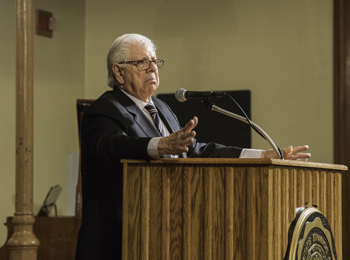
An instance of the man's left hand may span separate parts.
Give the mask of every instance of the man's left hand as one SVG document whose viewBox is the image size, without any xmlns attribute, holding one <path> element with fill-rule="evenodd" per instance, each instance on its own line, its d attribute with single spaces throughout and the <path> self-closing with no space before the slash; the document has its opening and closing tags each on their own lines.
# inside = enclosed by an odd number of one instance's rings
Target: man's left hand
<svg viewBox="0 0 350 260">
<path fill-rule="evenodd" d="M 290 146 L 286 148 L 281 149 L 284 159 L 289 160 L 307 161 L 311 156 L 311 154 L 309 153 L 302 153 L 305 151 L 310 148 L 309 147 L 308 145 L 304 145 L 302 146 L 295 146 L 297 147 Z M 272 158 L 279 159 L 279 157 L 274 150 L 270 149 L 262 152 L 262 158 Z"/>
</svg>

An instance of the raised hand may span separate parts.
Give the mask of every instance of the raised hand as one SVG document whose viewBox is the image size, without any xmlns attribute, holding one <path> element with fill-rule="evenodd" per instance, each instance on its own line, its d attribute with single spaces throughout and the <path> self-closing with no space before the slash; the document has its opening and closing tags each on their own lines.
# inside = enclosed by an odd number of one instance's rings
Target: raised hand
<svg viewBox="0 0 350 260">
<path fill-rule="evenodd" d="M 176 132 L 173 133 L 166 137 L 161 138 L 158 144 L 158 152 L 160 156 L 166 154 L 179 155 L 183 153 L 183 152 L 187 152 L 188 150 L 187 146 L 191 145 L 193 142 L 193 137 L 195 137 L 196 133 L 196 132 L 192 130 L 195 128 L 198 123 L 198 119 L 197 117 L 193 117 L 185 126 L 185 127 Z"/>
</svg>

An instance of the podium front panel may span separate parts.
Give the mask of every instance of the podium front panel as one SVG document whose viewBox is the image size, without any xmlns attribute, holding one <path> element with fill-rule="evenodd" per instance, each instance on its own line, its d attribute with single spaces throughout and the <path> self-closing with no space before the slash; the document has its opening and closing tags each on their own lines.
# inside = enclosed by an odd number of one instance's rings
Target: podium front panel
<svg viewBox="0 0 350 260">
<path fill-rule="evenodd" d="M 123 259 L 189 259 L 269 259 L 283 259 L 287 247 L 288 229 L 298 207 L 316 205 L 327 219 L 331 227 L 336 245 L 338 259 L 342 259 L 341 173 L 347 167 L 336 165 L 294 162 L 266 159 L 163 159 L 149 162 L 130 160 L 124 160 L 123 222 Z"/>
</svg>

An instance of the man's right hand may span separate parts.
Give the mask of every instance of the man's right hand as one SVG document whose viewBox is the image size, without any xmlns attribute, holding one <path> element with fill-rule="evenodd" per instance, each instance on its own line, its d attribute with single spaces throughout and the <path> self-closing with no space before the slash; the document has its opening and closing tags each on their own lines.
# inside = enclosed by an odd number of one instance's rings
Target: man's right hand
<svg viewBox="0 0 350 260">
<path fill-rule="evenodd" d="M 177 155 L 179 155 L 183 153 L 188 151 L 188 150 L 187 146 L 191 145 L 194 141 L 193 142 L 193 137 L 195 137 L 196 133 L 196 132 L 192 130 L 195 128 L 198 123 L 198 119 L 197 117 L 193 117 L 193 119 L 188 122 L 185 126 L 185 127 L 173 133 L 168 136 L 161 138 L 158 144 L 158 150 L 159 156 L 162 156 L 166 154 Z"/>
</svg>

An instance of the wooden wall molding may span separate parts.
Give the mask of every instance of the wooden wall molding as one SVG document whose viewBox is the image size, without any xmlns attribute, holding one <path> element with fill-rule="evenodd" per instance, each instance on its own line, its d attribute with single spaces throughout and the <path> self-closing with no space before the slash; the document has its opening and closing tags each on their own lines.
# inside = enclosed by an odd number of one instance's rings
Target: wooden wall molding
<svg viewBox="0 0 350 260">
<path fill-rule="evenodd" d="M 334 162 L 336 163 L 348 165 L 350 164 L 350 150 L 347 148 L 350 147 L 350 69 L 350 3 L 346 0 L 334 0 Z"/>
<path fill-rule="evenodd" d="M 333 26 L 334 34 L 334 163 L 343 164 L 349 166 L 350 164 L 350 100 L 350 4 L 348 0 L 334 0 L 334 22 Z M 343 176 L 342 194 L 343 202 L 343 255 L 344 259 L 350 259 L 350 250 L 349 246 L 350 240 L 350 223 L 346 220 L 350 219 L 350 210 L 348 206 L 350 203 L 350 179 L 349 174 L 345 173 Z"/>
</svg>

